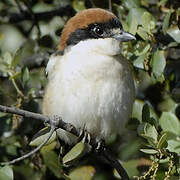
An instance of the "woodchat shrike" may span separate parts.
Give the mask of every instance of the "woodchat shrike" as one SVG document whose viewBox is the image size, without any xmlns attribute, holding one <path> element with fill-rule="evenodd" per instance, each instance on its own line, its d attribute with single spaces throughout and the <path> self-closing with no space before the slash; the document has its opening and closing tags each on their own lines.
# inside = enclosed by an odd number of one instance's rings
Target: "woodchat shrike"
<svg viewBox="0 0 180 180">
<path fill-rule="evenodd" d="M 46 70 L 48 74 L 48 82 L 43 102 L 43 114 L 52 116 L 53 115 L 58 115 L 62 117 L 63 121 L 73 124 L 77 128 L 83 129 L 98 139 L 102 139 L 106 140 L 111 135 L 115 133 L 120 133 L 124 130 L 125 125 L 131 114 L 133 104 L 135 95 L 135 90 L 132 69 L 128 61 L 120 54 L 121 48 L 121 43 L 125 41 L 135 40 L 135 38 L 132 34 L 125 32 L 119 19 L 111 12 L 98 8 L 91 8 L 93 9 L 84 10 L 78 13 L 67 22 L 62 32 L 59 48 L 59 52 L 52 55 L 48 63 Z M 66 143 L 71 144 L 75 142 L 75 136 L 61 129 L 57 129 L 58 134 Z"/>
</svg>

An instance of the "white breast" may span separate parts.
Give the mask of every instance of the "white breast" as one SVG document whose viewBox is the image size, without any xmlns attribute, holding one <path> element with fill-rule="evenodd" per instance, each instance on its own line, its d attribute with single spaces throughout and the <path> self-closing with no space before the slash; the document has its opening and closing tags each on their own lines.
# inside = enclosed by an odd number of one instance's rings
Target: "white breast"
<svg viewBox="0 0 180 180">
<path fill-rule="evenodd" d="M 60 58 L 60 60 L 55 62 L 55 68 L 51 75 L 48 85 L 46 91 L 43 104 L 43 113 L 50 115 L 60 115 L 65 122 L 71 123 L 78 128 L 84 128 L 89 132 L 98 138 L 106 138 L 113 133 L 121 133 L 124 127 L 124 126 L 130 115 L 134 98 L 134 85 L 131 71 L 127 61 L 120 56 L 110 56 L 106 54 L 101 54 L 94 51 L 84 51 L 80 49 L 81 51 L 71 49 L 70 51 Z M 72 137 L 67 133 L 61 132 L 61 138 L 65 139 L 68 143 L 72 143 Z"/>
</svg>

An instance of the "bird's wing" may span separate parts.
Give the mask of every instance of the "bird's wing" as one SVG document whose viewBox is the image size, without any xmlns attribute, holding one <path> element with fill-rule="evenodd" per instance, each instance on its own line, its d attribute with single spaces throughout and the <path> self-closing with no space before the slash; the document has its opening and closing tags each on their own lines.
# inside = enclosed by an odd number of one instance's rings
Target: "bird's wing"
<svg viewBox="0 0 180 180">
<path fill-rule="evenodd" d="M 46 67 L 46 74 L 48 77 L 48 79 L 51 75 L 55 67 L 56 62 L 60 60 L 62 56 L 62 52 L 56 51 L 58 52 L 53 53 L 50 57 Z"/>
</svg>

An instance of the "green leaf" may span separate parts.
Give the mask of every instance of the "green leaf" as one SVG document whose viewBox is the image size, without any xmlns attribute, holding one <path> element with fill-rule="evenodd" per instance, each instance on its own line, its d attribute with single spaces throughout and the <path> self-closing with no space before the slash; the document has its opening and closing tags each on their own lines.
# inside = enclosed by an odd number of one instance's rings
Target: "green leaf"
<svg viewBox="0 0 180 180">
<path fill-rule="evenodd" d="M 2 59 L 0 59 L 0 72 L 5 73 L 7 73 L 8 69 L 8 68 L 7 64 L 4 63 Z"/>
<path fill-rule="evenodd" d="M 124 168 L 125 168 L 130 178 L 132 178 L 137 175 L 138 175 L 139 171 L 138 173 L 137 167 L 139 162 L 139 160 L 131 160 L 127 161 L 122 163 L 122 164 Z"/>
<path fill-rule="evenodd" d="M 7 116 L 7 114 L 2 112 L 0 112 L 0 118 Z"/>
<path fill-rule="evenodd" d="M 11 65 L 12 67 L 16 67 L 19 63 L 22 58 L 23 51 L 23 47 L 20 48 L 16 51 L 13 59 L 11 63 Z"/>
<path fill-rule="evenodd" d="M 39 2 L 35 3 L 33 7 L 32 8 L 33 12 L 39 12 L 37 13 L 41 12 L 48 11 L 46 12 L 51 11 L 52 11 L 54 7 L 52 4 L 46 3 L 44 2 L 46 1 L 41 1 L 43 2 Z"/>
<path fill-rule="evenodd" d="M 10 78 L 10 80 L 15 79 L 17 79 L 19 76 L 20 78 L 21 72 L 16 72 L 14 75 L 10 76 L 9 80 Z"/>
<path fill-rule="evenodd" d="M 124 31 L 129 31 L 129 27 L 126 21 L 122 20 L 121 19 L 121 23 L 123 27 Z"/>
<path fill-rule="evenodd" d="M 138 23 L 136 19 L 136 17 L 135 19 L 133 15 L 131 12 L 128 16 L 128 22 L 129 30 L 128 30 L 131 34 L 135 35 L 137 31 Z"/>
<path fill-rule="evenodd" d="M 148 104 L 144 104 L 142 112 L 142 121 L 145 122 L 149 122 L 150 120 L 150 112 Z"/>
<path fill-rule="evenodd" d="M 180 43 L 180 31 L 177 25 L 174 26 L 167 30 L 167 33 L 178 43 Z"/>
<path fill-rule="evenodd" d="M 142 25 L 142 14 L 143 16 L 144 12 L 148 12 L 144 9 L 142 8 L 132 8 L 129 13 L 130 13 L 130 16 L 131 14 L 133 18 L 134 16 L 134 20 L 136 17 L 138 24 L 138 25 Z M 127 16 L 127 20 L 130 20 L 128 18 Z M 129 14 L 128 15 L 129 17 Z"/>
<path fill-rule="evenodd" d="M 179 104 L 175 103 L 173 99 L 170 98 L 172 97 L 167 97 L 167 98 L 163 100 L 163 101 L 158 104 L 158 110 L 162 112 L 170 112 L 175 113 L 176 109 L 178 105 Z"/>
<path fill-rule="evenodd" d="M 159 159 L 155 159 L 159 161 L 159 163 L 164 164 L 164 163 L 168 163 L 170 159 L 169 158 L 168 156 L 167 158 L 158 160 Z"/>
<path fill-rule="evenodd" d="M 6 166 L 2 168 L 0 168 L 0 180 L 13 180 L 14 179 L 13 175 L 13 171 L 11 167 L 10 166 Z"/>
<path fill-rule="evenodd" d="M 18 165 L 14 165 L 13 168 L 14 174 L 18 174 L 22 177 L 20 178 L 16 178 L 14 179 L 32 180 L 41 180 L 43 175 L 42 172 L 44 173 L 45 168 L 43 168 L 39 171 L 36 171 L 38 170 L 29 164 L 31 163 L 27 160 L 25 160 L 25 163 L 19 163 Z M 39 162 L 38 159 L 37 162 Z"/>
<path fill-rule="evenodd" d="M 117 134 L 115 133 L 113 134 L 108 137 L 107 138 L 106 143 L 108 146 L 112 144 L 114 144 L 117 139 Z"/>
<path fill-rule="evenodd" d="M 6 145 L 6 150 L 8 154 L 13 156 L 17 156 L 18 155 L 17 151 L 18 153 L 17 146 L 14 144 L 16 143 L 12 144 Z"/>
<path fill-rule="evenodd" d="M 83 0 L 73 0 L 73 8 L 78 12 L 83 10 L 86 9 L 85 5 L 85 1 Z"/>
<path fill-rule="evenodd" d="M 137 99 L 136 99 L 133 105 L 133 109 L 132 116 L 130 117 L 138 119 L 141 124 L 142 121 L 142 113 L 143 107 L 145 103 L 144 101 Z M 150 107 L 149 106 L 150 113 L 150 117 L 153 117 L 156 121 L 158 118 L 158 117 L 155 111 Z"/>
<path fill-rule="evenodd" d="M 135 35 L 136 34 L 138 25 L 141 25 L 141 18 L 143 14 L 145 11 L 144 9 L 140 8 L 132 8 L 129 12 L 127 18 L 127 23 L 129 27 L 129 32 Z"/>
<path fill-rule="evenodd" d="M 125 6 L 127 8 L 130 10 L 133 8 L 137 8 L 140 7 L 140 1 L 138 0 L 122 0 L 122 2 Z"/>
<path fill-rule="evenodd" d="M 118 151 L 119 155 L 118 157 L 123 161 L 125 161 L 129 160 L 130 157 L 132 157 L 139 152 L 140 147 L 141 149 L 142 142 L 140 141 L 143 141 L 139 139 L 141 138 L 138 139 L 134 137 L 134 138 L 129 139 L 127 143 L 123 145 L 123 148 L 122 148 Z M 137 128 L 136 129 L 137 131 Z"/>
<path fill-rule="evenodd" d="M 12 59 L 13 59 L 11 54 L 9 52 L 5 52 L 3 55 L 3 59 L 4 63 L 8 64 L 6 65 L 11 65 Z"/>
<path fill-rule="evenodd" d="M 159 152 L 157 150 L 153 149 L 141 149 L 139 150 L 147 154 L 157 154 Z"/>
<path fill-rule="evenodd" d="M 139 27 L 137 31 L 137 34 L 144 40 L 149 40 L 149 37 L 146 31 L 141 27 Z"/>
<path fill-rule="evenodd" d="M 43 146 L 43 149 L 50 150 L 55 150 L 57 146 L 58 142 L 56 141 L 54 141 L 49 144 L 45 144 L 47 145 Z"/>
<path fill-rule="evenodd" d="M 179 140 L 172 139 L 167 141 L 168 143 L 168 147 L 167 148 L 170 152 L 174 152 L 178 154 L 180 154 L 180 140 Z"/>
<path fill-rule="evenodd" d="M 153 118 L 155 117 L 151 117 L 149 121 L 150 124 L 155 126 L 155 127 L 157 130 L 159 125 L 158 118 L 156 119 Z"/>
<path fill-rule="evenodd" d="M 151 47 L 149 43 L 146 45 L 145 44 L 140 42 L 139 45 L 137 42 L 137 46 L 138 46 L 135 52 L 133 53 L 137 56 L 140 56 L 145 54 L 149 51 L 150 47 Z"/>
<path fill-rule="evenodd" d="M 152 70 L 152 71 L 156 78 L 159 78 L 162 74 L 163 76 L 164 69 L 166 65 L 166 59 L 165 61 L 164 51 L 157 50 L 153 55 L 151 60 Z"/>
<path fill-rule="evenodd" d="M 144 101 L 137 99 L 136 99 L 133 105 L 132 118 L 136 118 L 137 119 L 141 122 L 142 122 L 142 110 L 145 103 L 144 102 Z"/>
<path fill-rule="evenodd" d="M 170 112 L 163 112 L 159 120 L 159 122 L 163 131 L 168 132 L 170 132 L 177 135 L 180 135 L 180 123 L 178 119 L 175 115 L 176 114 L 174 114 Z"/>
<path fill-rule="evenodd" d="M 137 168 L 139 161 L 140 160 L 130 160 L 122 163 L 123 166 L 127 172 L 130 178 L 134 178 L 133 177 L 138 175 L 138 171 Z M 114 169 L 113 172 L 115 177 L 119 179 L 120 177 L 119 173 L 115 170 L 117 169 Z"/>
<path fill-rule="evenodd" d="M 69 176 L 72 180 L 92 180 L 93 177 L 95 173 L 96 172 L 94 167 L 92 166 L 83 166 L 78 168 L 77 168 L 72 171 Z"/>
<path fill-rule="evenodd" d="M 159 1 L 158 6 L 164 6 L 168 0 L 160 0 L 160 3 Z"/>
<path fill-rule="evenodd" d="M 163 33 L 166 34 L 166 32 L 169 26 L 169 22 L 170 18 L 172 12 L 170 11 L 169 11 L 164 19 L 162 29 Z"/>
<path fill-rule="evenodd" d="M 3 39 L 3 35 L 4 34 L 0 33 L 0 40 Z"/>
<path fill-rule="evenodd" d="M 25 86 L 25 85 L 29 80 L 30 77 L 28 68 L 26 67 L 23 73 L 22 79 L 23 83 L 23 86 Z"/>
<path fill-rule="evenodd" d="M 144 69 L 144 62 L 146 55 L 147 54 L 142 54 L 144 55 L 141 55 L 136 59 L 135 60 L 133 63 L 134 66 L 140 69 Z"/>
<path fill-rule="evenodd" d="M 158 133 L 154 126 L 148 123 L 143 123 L 139 125 L 138 130 L 138 134 L 148 140 L 149 143 L 153 146 L 155 145 L 156 147 L 156 145 L 158 141 L 157 142 L 158 137 Z"/>
<path fill-rule="evenodd" d="M 85 150 L 85 144 L 81 142 L 77 143 L 63 158 L 63 163 L 66 165 L 72 164 L 72 163 L 84 154 Z"/>
<path fill-rule="evenodd" d="M 143 26 L 145 31 L 149 33 L 152 32 L 150 31 L 154 29 L 156 25 L 155 18 L 148 12 L 144 12 L 142 16 L 142 26 Z"/>
<path fill-rule="evenodd" d="M 29 145 L 32 146 L 39 146 L 49 135 L 50 128 L 48 127 L 46 127 L 42 129 L 36 134 L 35 135 Z M 54 132 L 48 141 L 45 145 L 48 145 L 53 142 L 56 138 L 56 132 Z"/>
<path fill-rule="evenodd" d="M 41 150 L 41 154 L 42 154 L 45 165 L 53 172 L 55 176 L 59 178 L 63 177 L 63 173 L 62 166 L 59 161 L 58 156 L 55 152 L 51 150 L 46 150 L 48 149 L 44 148 L 42 149 Z"/>
<path fill-rule="evenodd" d="M 163 147 L 167 147 L 167 143 L 166 138 L 167 140 L 167 134 L 165 133 L 163 133 L 158 142 L 157 148 L 160 149 L 165 148 Z"/>
</svg>

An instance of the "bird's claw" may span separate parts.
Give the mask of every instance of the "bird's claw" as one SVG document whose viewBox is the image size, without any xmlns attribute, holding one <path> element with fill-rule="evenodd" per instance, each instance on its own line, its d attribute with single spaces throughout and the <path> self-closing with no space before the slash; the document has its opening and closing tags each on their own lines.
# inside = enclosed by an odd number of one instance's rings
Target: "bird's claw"
<svg viewBox="0 0 180 180">
<path fill-rule="evenodd" d="M 64 146 L 60 146 L 59 154 L 58 159 L 59 157 L 59 162 L 62 163 L 62 160 L 65 154 L 65 147 Z"/>
<path fill-rule="evenodd" d="M 91 136 L 90 132 L 89 134 L 86 130 L 80 130 L 80 134 L 78 140 L 78 142 L 82 141 L 84 143 L 90 144 L 91 140 L 92 140 Z M 95 148 L 93 148 L 96 153 L 100 153 L 105 150 L 105 141 L 102 139 L 101 139 L 97 141 L 93 147 Z"/>
<path fill-rule="evenodd" d="M 88 143 L 89 144 L 91 140 L 91 135 L 85 130 L 80 130 L 80 134 L 78 138 L 78 142 L 82 141 L 84 143 Z"/>
<path fill-rule="evenodd" d="M 105 150 L 105 141 L 102 139 L 100 139 L 96 144 L 95 148 L 95 152 L 98 153 L 100 153 Z"/>
</svg>

